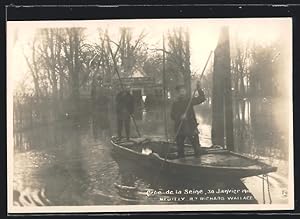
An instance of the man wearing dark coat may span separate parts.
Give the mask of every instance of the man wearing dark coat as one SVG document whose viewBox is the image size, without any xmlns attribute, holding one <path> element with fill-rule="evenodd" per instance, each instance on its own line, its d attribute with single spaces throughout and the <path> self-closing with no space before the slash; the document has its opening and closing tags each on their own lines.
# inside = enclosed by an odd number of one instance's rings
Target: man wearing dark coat
<svg viewBox="0 0 300 219">
<path fill-rule="evenodd" d="M 175 124 L 176 142 L 178 149 L 178 157 L 180 158 L 184 157 L 184 142 L 186 138 L 190 141 L 194 149 L 194 154 L 197 158 L 200 155 L 199 152 L 200 149 L 199 136 L 198 137 L 199 132 L 197 128 L 198 125 L 193 107 L 194 106 L 200 104 L 206 100 L 204 93 L 201 88 L 200 83 L 201 82 L 197 82 L 197 87 L 198 97 L 192 97 L 191 103 L 189 109 L 186 109 L 190 100 L 187 96 L 186 88 L 182 85 L 176 86 L 176 90 L 178 97 L 172 105 L 171 110 L 171 117 L 173 121 L 174 119 Z"/>
<path fill-rule="evenodd" d="M 122 136 L 122 130 L 124 124 L 125 128 L 126 138 L 129 139 L 130 137 L 130 118 L 134 111 L 134 101 L 133 97 L 129 92 L 128 90 L 123 90 L 119 92 L 116 97 L 116 104 L 117 124 L 117 133 L 119 138 L 123 137 Z"/>
</svg>

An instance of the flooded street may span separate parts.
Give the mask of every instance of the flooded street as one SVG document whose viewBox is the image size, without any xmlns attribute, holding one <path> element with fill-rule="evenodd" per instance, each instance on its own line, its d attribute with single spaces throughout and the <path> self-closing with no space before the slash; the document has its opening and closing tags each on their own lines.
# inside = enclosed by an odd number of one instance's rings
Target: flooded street
<svg viewBox="0 0 300 219">
<path fill-rule="evenodd" d="M 194 182 L 183 179 L 172 179 L 162 175 L 157 171 L 146 171 L 134 163 L 114 157 L 110 140 L 111 133 L 115 133 L 114 129 L 110 129 L 108 118 L 99 114 L 95 114 L 77 121 L 68 119 L 22 131 L 14 134 L 14 205 L 26 206 L 59 205 L 67 206 L 78 205 L 108 205 L 143 204 L 190 203 L 196 204 L 203 203 L 215 204 L 220 203 L 271 203 L 286 203 L 287 175 L 286 171 L 287 161 L 280 159 L 269 159 L 265 157 L 266 162 L 271 162 L 278 167 L 278 171 L 269 175 L 268 179 L 269 184 L 258 177 L 246 178 L 236 182 L 221 182 L 207 179 L 200 182 Z M 143 136 L 149 137 L 153 136 L 163 137 L 164 130 L 162 112 L 142 112 L 136 116 L 138 126 Z M 216 198 L 213 194 L 205 199 L 199 199 L 191 201 L 181 195 L 180 197 L 166 195 L 165 191 L 190 191 L 195 195 L 200 190 L 224 190 L 233 188 L 247 191 L 248 198 L 244 200 L 230 200 L 230 193 Z M 197 118 L 201 125 L 199 125 L 201 145 L 205 147 L 211 146 L 209 119 L 205 119 L 203 111 L 197 112 Z M 168 132 L 173 133 L 172 121 L 169 121 Z M 132 136 L 136 135 L 135 128 L 131 126 Z"/>
</svg>

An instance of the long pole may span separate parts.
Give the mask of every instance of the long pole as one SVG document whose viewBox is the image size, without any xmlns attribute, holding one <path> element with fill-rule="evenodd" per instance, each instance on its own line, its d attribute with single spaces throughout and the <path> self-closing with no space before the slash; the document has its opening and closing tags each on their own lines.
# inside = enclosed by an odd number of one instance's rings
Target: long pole
<svg viewBox="0 0 300 219">
<path fill-rule="evenodd" d="M 190 108 L 192 101 L 193 98 L 197 90 L 197 88 L 196 88 L 193 93 L 191 97 L 185 110 L 184 115 L 186 115 L 189 108 Z M 200 82 L 203 76 L 208 63 L 213 52 L 214 51 L 211 51 L 204 67 L 199 80 Z M 182 119 L 178 127 L 176 132 L 175 139 L 176 139 L 178 135 L 180 130 L 183 123 L 183 121 Z"/>
<path fill-rule="evenodd" d="M 163 112 L 164 117 L 164 121 L 165 135 L 167 141 L 168 139 L 168 134 L 167 121 L 167 117 L 166 100 L 166 82 L 165 65 L 165 39 L 163 34 L 163 102 L 164 114 Z"/>
<path fill-rule="evenodd" d="M 169 154 L 170 147 L 168 144 L 167 148 L 167 152 L 164 158 L 164 160 L 161 164 L 159 171 L 160 171 L 164 168 L 164 164 L 165 164 Z M 202 73 L 200 77 L 200 81 L 201 80 L 203 76 L 208 63 L 213 52 L 214 51 L 211 51 L 204 67 Z M 193 93 L 193 94 L 190 99 L 187 107 L 186 108 L 185 113 L 186 115 L 187 111 L 189 108 L 191 104 L 193 98 L 197 90 L 196 88 Z M 177 136 L 182 125 L 182 119 L 178 129 L 177 130 L 175 137 L 175 140 Z M 154 182 L 156 182 L 158 178 L 158 175 L 157 177 Z"/>
<path fill-rule="evenodd" d="M 119 80 L 120 81 L 121 89 L 124 90 L 124 88 L 119 72 L 118 72 L 116 60 L 115 60 L 113 55 L 112 50 L 109 44 L 109 39 L 107 35 L 107 38 L 109 51 L 113 60 L 115 72 L 116 72 Z M 141 134 L 140 133 L 134 117 L 131 113 L 130 116 L 133 122 L 136 129 L 136 131 L 139 137 L 141 137 Z"/>
</svg>

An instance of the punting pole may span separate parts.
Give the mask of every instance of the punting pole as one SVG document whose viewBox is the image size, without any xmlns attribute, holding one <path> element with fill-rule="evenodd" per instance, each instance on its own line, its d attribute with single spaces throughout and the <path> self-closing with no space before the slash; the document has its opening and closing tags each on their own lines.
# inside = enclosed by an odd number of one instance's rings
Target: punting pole
<svg viewBox="0 0 300 219">
<path fill-rule="evenodd" d="M 165 164 L 168 157 L 169 152 L 170 148 L 170 147 L 168 144 L 167 152 L 163 162 L 161 164 L 160 170 L 158 171 L 160 171 L 164 168 L 164 164 Z M 201 80 L 203 76 L 208 63 L 213 52 L 214 51 L 211 51 L 205 65 L 201 74 L 200 79 Z M 197 90 L 198 89 L 195 89 L 192 96 L 191 97 L 187 107 L 185 111 L 185 115 L 187 112 L 187 111 L 191 104 L 192 100 L 192 99 L 194 96 Z M 179 127 L 177 130 L 175 138 L 175 140 L 177 136 L 182 125 L 182 120 Z M 154 181 L 156 184 L 156 182 L 158 179 L 159 175 L 158 174 Z"/>
<path fill-rule="evenodd" d="M 113 55 L 112 50 L 109 44 L 109 40 L 108 36 L 106 36 L 107 38 L 109 51 L 113 60 L 115 72 L 116 72 L 119 80 L 120 81 L 121 89 L 124 90 L 124 88 L 119 72 L 118 72 L 116 60 L 115 60 Z M 141 137 L 141 134 L 140 133 L 134 117 L 131 113 L 130 116 L 134 124 L 136 131 L 138 135 L 138 137 Z"/>
<path fill-rule="evenodd" d="M 193 98 L 197 90 L 197 88 L 195 88 L 194 92 L 193 90 L 193 95 L 191 97 L 185 110 L 184 114 L 185 116 L 187 112 L 191 105 L 192 101 Z M 201 81 L 201 80 L 203 76 L 208 63 L 213 52 L 214 51 L 211 51 L 208 58 L 206 62 L 203 70 L 200 77 L 199 81 Z M 183 122 L 183 120 L 181 120 L 181 121 L 176 132 L 175 139 L 176 139 L 182 126 Z"/>
</svg>

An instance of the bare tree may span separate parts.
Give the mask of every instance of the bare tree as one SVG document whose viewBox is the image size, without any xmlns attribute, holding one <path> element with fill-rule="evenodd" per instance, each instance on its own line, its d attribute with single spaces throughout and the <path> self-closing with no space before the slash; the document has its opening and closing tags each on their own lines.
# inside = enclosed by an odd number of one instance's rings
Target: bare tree
<svg viewBox="0 0 300 219">
<path fill-rule="evenodd" d="M 249 70 L 250 72 L 250 81 L 251 95 L 258 97 L 270 97 L 275 95 L 277 91 L 278 87 L 278 70 L 279 68 L 277 60 L 280 53 L 279 46 L 275 43 L 267 46 L 253 45 L 251 52 L 251 65 Z"/>
<path fill-rule="evenodd" d="M 65 28 L 63 31 L 64 36 L 62 40 L 65 59 L 66 64 L 68 73 L 69 85 L 69 86 L 71 90 L 71 100 L 73 104 L 74 110 L 78 111 L 79 107 L 80 107 L 79 103 L 80 99 L 80 73 L 82 62 L 80 59 L 80 57 L 82 53 L 82 49 L 81 47 L 83 43 L 83 33 L 84 29 L 82 28 Z"/>
<path fill-rule="evenodd" d="M 124 76 L 131 76 L 134 72 L 135 69 L 141 69 L 145 60 L 146 60 L 145 54 L 146 50 L 142 49 L 144 45 L 143 40 L 146 35 L 145 35 L 144 31 L 141 32 L 136 40 L 134 40 L 132 31 L 130 28 L 122 27 L 124 28 L 120 28 L 120 38 L 118 48 L 119 46 L 119 57 L 121 70 L 124 74 Z"/>
<path fill-rule="evenodd" d="M 27 56 L 23 50 L 23 54 L 30 72 L 33 80 L 35 91 L 35 95 L 38 99 L 42 94 L 40 86 L 40 65 L 39 58 L 37 55 L 37 49 L 38 45 L 37 41 L 37 37 L 35 36 L 29 46 L 29 51 L 31 51 L 30 58 Z"/>
<path fill-rule="evenodd" d="M 58 85 L 59 73 L 61 73 L 58 69 L 62 66 L 58 66 L 60 58 L 61 48 L 60 44 L 58 40 L 59 34 L 58 29 L 50 28 L 43 28 L 38 30 L 37 34 L 41 42 L 39 48 L 39 55 L 41 60 L 42 70 L 47 77 L 47 79 L 51 88 L 52 106 L 53 112 L 55 119 L 58 115 Z"/>
<path fill-rule="evenodd" d="M 250 54 L 249 42 L 244 43 L 238 39 L 234 39 L 234 48 L 232 52 L 231 62 L 231 66 L 232 82 L 234 89 L 234 103 L 233 101 L 234 109 L 235 128 L 235 132 L 237 139 L 237 145 L 239 145 L 239 149 L 243 149 L 245 145 L 245 140 L 247 136 L 246 136 L 249 131 L 247 127 L 246 116 L 246 102 L 248 99 L 249 82 Z"/>
<path fill-rule="evenodd" d="M 245 44 L 237 40 L 235 42 L 235 48 L 234 55 L 232 55 L 231 64 L 232 81 L 233 81 L 235 101 L 235 116 L 240 120 L 245 121 L 245 106 L 246 108 L 245 101 L 248 97 L 249 83 L 249 78 L 250 58 L 250 54 L 249 41 Z M 242 117 L 241 119 L 240 117 L 240 113 Z"/>
<path fill-rule="evenodd" d="M 179 81 L 183 82 L 187 89 L 189 94 L 191 94 L 191 81 L 190 58 L 190 50 L 189 33 L 181 28 L 175 29 L 171 32 L 168 33 L 168 47 L 169 47 L 166 59 L 166 70 L 169 80 L 168 85 L 175 87 L 174 83 Z"/>
<path fill-rule="evenodd" d="M 141 70 L 147 58 L 147 52 L 146 45 L 143 41 L 144 37 L 147 35 L 142 31 L 136 39 L 134 39 L 132 29 L 124 27 L 120 29 L 120 37 L 118 41 L 119 42 L 115 42 L 109 37 L 108 32 L 105 33 L 105 37 L 107 41 L 107 48 L 106 53 L 108 51 L 113 64 L 114 71 L 113 75 L 117 71 L 124 77 L 131 77 L 136 70 Z M 112 63 L 107 60 L 107 64 Z"/>
<path fill-rule="evenodd" d="M 162 83 L 162 79 L 163 63 L 163 58 L 161 52 L 157 53 L 155 53 L 147 58 L 147 59 L 144 63 L 143 67 L 143 71 L 145 74 L 146 75 L 152 77 L 158 82 Z"/>
</svg>

